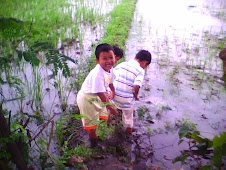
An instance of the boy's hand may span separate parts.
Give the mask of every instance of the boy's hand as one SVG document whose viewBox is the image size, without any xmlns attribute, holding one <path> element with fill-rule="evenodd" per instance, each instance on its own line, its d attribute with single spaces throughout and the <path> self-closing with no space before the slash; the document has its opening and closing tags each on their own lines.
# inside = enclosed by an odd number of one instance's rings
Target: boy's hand
<svg viewBox="0 0 226 170">
<path fill-rule="evenodd" d="M 135 100 L 137 101 L 140 100 L 138 96 L 135 96 Z"/>
<path fill-rule="evenodd" d="M 140 86 L 139 85 L 135 85 L 133 88 L 133 93 L 135 100 L 139 100 L 138 94 L 139 92 Z"/>
<path fill-rule="evenodd" d="M 110 114 L 107 121 L 107 123 L 111 124 L 110 123 L 112 122 L 112 118 Z"/>
<path fill-rule="evenodd" d="M 112 100 L 114 98 L 115 94 L 115 92 L 111 91 L 110 96 L 109 94 L 109 99 Z"/>
<path fill-rule="evenodd" d="M 111 102 L 109 100 L 109 99 L 108 95 L 105 93 L 97 93 L 97 94 L 100 98 L 102 102 L 107 104 L 107 106 L 106 106 L 110 113 L 111 114 L 115 115 L 119 115 L 118 111 L 117 110 L 116 106 L 115 106 L 112 104 L 108 105 L 107 103 Z"/>
<path fill-rule="evenodd" d="M 109 87 L 111 90 L 111 94 L 110 92 L 109 99 L 112 100 L 114 98 L 115 94 L 115 88 L 112 82 L 110 85 L 109 83 Z"/>
<path fill-rule="evenodd" d="M 114 106 L 110 106 L 108 107 L 109 111 L 109 114 L 112 114 L 118 116 L 119 114 L 116 107 Z"/>
</svg>

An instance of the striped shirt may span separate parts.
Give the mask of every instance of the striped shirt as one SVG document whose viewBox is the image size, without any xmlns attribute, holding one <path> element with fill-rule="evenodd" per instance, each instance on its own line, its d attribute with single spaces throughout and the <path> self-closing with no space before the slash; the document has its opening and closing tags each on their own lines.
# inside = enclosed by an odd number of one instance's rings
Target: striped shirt
<svg viewBox="0 0 226 170">
<path fill-rule="evenodd" d="M 145 71 L 144 70 L 136 60 L 132 59 L 132 60 L 125 62 L 120 63 L 114 70 L 116 77 L 114 84 L 116 92 L 113 100 L 119 109 L 130 110 L 133 106 L 134 97 L 133 92 L 133 87 L 136 85 L 142 86 L 143 78 L 144 80 L 144 75 Z"/>
</svg>

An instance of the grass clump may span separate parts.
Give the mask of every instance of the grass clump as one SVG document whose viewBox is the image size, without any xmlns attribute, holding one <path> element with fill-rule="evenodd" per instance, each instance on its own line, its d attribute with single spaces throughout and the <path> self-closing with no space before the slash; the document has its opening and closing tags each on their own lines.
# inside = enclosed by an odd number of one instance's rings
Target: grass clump
<svg viewBox="0 0 226 170">
<path fill-rule="evenodd" d="M 146 106 L 142 106 L 138 108 L 137 111 L 138 115 L 140 119 L 144 120 L 146 115 L 150 112 L 149 108 L 146 107 Z"/>
<path fill-rule="evenodd" d="M 111 14 L 111 19 L 110 24 L 107 26 L 106 31 L 107 29 L 106 34 L 102 41 L 98 43 L 107 43 L 113 45 L 117 45 L 121 48 L 125 50 L 126 48 L 126 43 L 130 30 L 133 19 L 134 12 L 136 7 L 136 4 L 137 0 L 125 0 L 113 10 Z M 81 86 L 87 74 L 95 67 L 96 63 L 96 59 L 95 55 L 92 55 L 92 56 L 89 60 L 85 70 L 83 73 L 83 77 L 80 78 L 78 86 Z"/>
<path fill-rule="evenodd" d="M 104 40 L 102 41 L 111 44 L 116 44 L 120 46 L 121 48 L 125 48 L 125 45 L 128 37 L 132 22 L 137 0 L 124 0 L 122 4 L 116 7 L 114 11 L 112 12 L 111 16 L 112 18 L 111 23 L 107 28 L 106 36 Z"/>
</svg>

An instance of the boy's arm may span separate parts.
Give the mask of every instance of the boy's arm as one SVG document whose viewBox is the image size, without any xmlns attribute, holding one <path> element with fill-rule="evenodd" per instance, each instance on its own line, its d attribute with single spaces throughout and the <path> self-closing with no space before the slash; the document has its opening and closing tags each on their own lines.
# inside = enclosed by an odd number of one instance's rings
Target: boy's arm
<svg viewBox="0 0 226 170">
<path fill-rule="evenodd" d="M 140 89 L 140 86 L 139 85 L 135 85 L 133 88 L 133 93 L 135 100 L 139 100 L 138 94 Z"/>
<path fill-rule="evenodd" d="M 143 78 L 144 80 L 144 75 L 145 73 L 143 69 L 141 70 L 140 71 L 136 78 L 134 82 L 133 91 L 133 93 L 135 100 L 139 100 L 138 94 L 139 94 L 140 87 L 142 86 Z"/>
<path fill-rule="evenodd" d="M 97 94 L 100 98 L 103 103 L 110 103 L 109 99 L 106 93 L 102 92 L 101 93 L 97 93 Z M 113 105 L 108 105 L 106 106 L 107 108 L 110 112 L 110 114 L 119 115 L 119 114 L 116 107 Z"/>
<path fill-rule="evenodd" d="M 112 82 L 110 85 L 109 83 L 109 89 L 110 87 L 111 91 L 109 98 L 112 99 L 114 98 L 115 94 L 115 88 Z"/>
</svg>

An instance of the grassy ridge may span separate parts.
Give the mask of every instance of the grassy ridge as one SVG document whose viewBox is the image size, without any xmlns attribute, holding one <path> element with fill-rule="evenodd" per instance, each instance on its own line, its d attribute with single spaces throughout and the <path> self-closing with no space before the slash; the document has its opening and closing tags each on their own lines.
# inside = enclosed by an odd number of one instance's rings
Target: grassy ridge
<svg viewBox="0 0 226 170">
<path fill-rule="evenodd" d="M 65 9 L 69 9 L 69 3 L 64 0 L 29 0 L 31 1 L 23 0 L 0 0 L 0 18 L 13 18 L 26 23 L 29 28 L 29 32 L 24 39 L 27 45 L 31 45 L 35 42 L 42 42 L 46 41 L 50 42 L 56 46 L 59 42 L 59 37 L 65 37 L 67 29 L 73 26 L 71 11 L 72 10 L 68 10 L 68 13 L 64 12 Z"/>
<path fill-rule="evenodd" d="M 130 29 L 132 24 L 135 8 L 136 10 L 136 4 L 137 0 L 123 0 L 122 4 L 116 7 L 115 8 L 112 12 L 111 17 L 111 21 L 107 28 L 106 29 L 106 34 L 104 38 L 100 43 L 108 43 L 112 45 L 117 45 L 121 48 L 125 50 L 126 48 L 126 42 L 129 35 Z M 93 55 L 89 64 L 87 70 L 88 71 L 95 67 L 96 63 L 96 58 L 94 54 Z"/>
<path fill-rule="evenodd" d="M 112 13 L 112 20 L 110 24 L 107 28 L 106 36 L 102 42 L 105 42 L 111 44 L 116 44 L 120 46 L 121 48 L 125 48 L 126 43 L 130 30 L 133 19 L 133 15 L 136 7 L 136 4 L 137 0 L 124 0 L 122 4 L 116 7 Z"/>
</svg>

